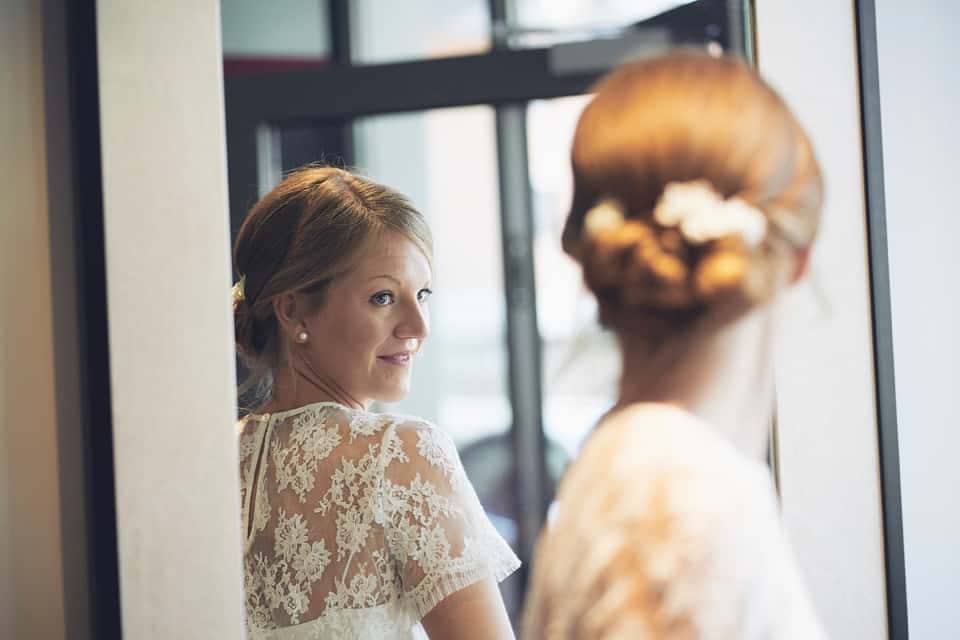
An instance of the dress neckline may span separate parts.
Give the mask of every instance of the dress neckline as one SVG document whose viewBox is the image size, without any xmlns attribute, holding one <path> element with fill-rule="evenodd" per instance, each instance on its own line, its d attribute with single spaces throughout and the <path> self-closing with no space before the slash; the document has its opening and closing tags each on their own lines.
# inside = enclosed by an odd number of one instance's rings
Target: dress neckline
<svg viewBox="0 0 960 640">
<path fill-rule="evenodd" d="M 334 407 L 339 408 L 345 411 L 353 412 L 361 410 L 351 408 L 341 403 L 333 401 L 320 401 L 303 405 L 299 407 L 277 412 L 253 413 L 247 414 L 247 417 L 257 420 L 282 419 L 313 409 L 325 407 Z"/>
</svg>

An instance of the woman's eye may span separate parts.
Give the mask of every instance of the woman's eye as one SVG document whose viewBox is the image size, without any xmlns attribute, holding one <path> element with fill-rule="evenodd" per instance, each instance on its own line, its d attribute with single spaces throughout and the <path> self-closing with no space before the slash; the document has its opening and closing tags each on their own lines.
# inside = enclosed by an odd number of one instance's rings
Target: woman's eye
<svg viewBox="0 0 960 640">
<path fill-rule="evenodd" d="M 418 294 L 418 299 L 420 302 L 424 302 L 428 300 L 433 293 L 431 289 L 422 289 Z"/>
<path fill-rule="evenodd" d="M 393 294 L 389 292 L 381 292 L 376 294 L 371 297 L 371 302 L 375 305 L 380 306 L 384 306 L 388 305 L 392 303 L 394 299 Z"/>
</svg>

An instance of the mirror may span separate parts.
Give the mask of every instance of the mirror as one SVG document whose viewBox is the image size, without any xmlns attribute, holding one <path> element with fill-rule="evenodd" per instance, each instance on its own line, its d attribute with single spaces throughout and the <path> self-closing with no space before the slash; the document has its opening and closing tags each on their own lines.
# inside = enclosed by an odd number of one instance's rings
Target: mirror
<svg viewBox="0 0 960 640">
<path fill-rule="evenodd" d="M 449 432 L 489 519 L 526 564 L 559 478 L 596 421 L 613 405 L 620 360 L 612 337 L 596 328 L 596 306 L 582 284 L 579 268 L 560 248 L 560 234 L 572 193 L 568 155 L 574 127 L 594 81 L 620 61 L 684 44 L 751 57 L 748 3 L 742 0 L 550 1 L 419 0 L 415 3 L 296 0 L 268 3 L 245 0 L 222 0 L 222 11 L 231 221 L 235 235 L 249 207 L 291 170 L 317 160 L 352 168 L 407 195 L 424 214 L 433 231 L 435 247 L 431 337 L 419 359 L 407 398 L 374 409 L 419 416 Z M 500 586 L 513 624 L 521 615 L 526 572 L 522 569 Z"/>
</svg>

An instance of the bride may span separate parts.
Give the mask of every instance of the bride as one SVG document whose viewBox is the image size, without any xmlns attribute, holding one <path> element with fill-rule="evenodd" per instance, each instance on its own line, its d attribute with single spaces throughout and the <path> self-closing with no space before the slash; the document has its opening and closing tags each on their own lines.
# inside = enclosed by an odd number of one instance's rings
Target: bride
<svg viewBox="0 0 960 640">
<path fill-rule="evenodd" d="M 399 400 L 408 390 L 412 366 L 429 332 L 428 315 L 431 275 L 431 238 L 424 219 L 403 196 L 383 186 L 338 168 L 308 167 L 292 174 L 253 207 L 239 232 L 233 258 L 240 277 L 233 291 L 237 348 L 265 396 L 260 406 L 239 422 L 239 439 L 245 550 L 245 587 L 248 637 L 274 640 L 326 638 L 395 639 L 416 637 L 478 639 L 514 637 L 496 584 L 519 566 L 519 561 L 489 522 L 462 467 L 452 440 L 435 426 L 417 418 L 370 413 L 371 402 Z"/>
<path fill-rule="evenodd" d="M 820 217 L 822 178 L 807 136 L 780 98 L 743 62 L 691 52 L 678 52 L 622 66 L 601 82 L 578 124 L 573 145 L 574 200 L 564 233 L 564 248 L 580 262 L 587 285 L 598 299 L 601 321 L 619 337 L 623 366 L 618 405 L 597 427 L 559 488 L 556 513 L 538 546 L 523 631 L 530 639 L 815 640 L 824 636 L 800 579 L 779 520 L 775 493 L 765 461 L 773 401 L 772 339 L 777 329 L 775 305 L 779 295 L 803 274 Z"/>
</svg>

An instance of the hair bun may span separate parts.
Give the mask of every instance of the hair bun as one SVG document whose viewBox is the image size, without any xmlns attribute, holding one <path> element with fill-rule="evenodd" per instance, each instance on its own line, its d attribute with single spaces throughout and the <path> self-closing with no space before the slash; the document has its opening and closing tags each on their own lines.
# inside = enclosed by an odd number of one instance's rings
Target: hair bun
<svg viewBox="0 0 960 640">
<path fill-rule="evenodd" d="M 607 230 L 587 240 L 581 261 L 588 286 L 604 298 L 630 306 L 662 306 L 670 308 L 692 307 L 696 303 L 689 284 L 690 275 L 687 246 L 673 238 L 662 240 L 663 232 L 642 221 L 629 219 L 620 228 Z"/>
<path fill-rule="evenodd" d="M 706 306 L 728 295 L 743 293 L 751 271 L 751 255 L 762 241 L 766 221 L 761 212 L 738 200 L 723 200 L 708 184 L 694 182 L 669 184 L 651 214 L 640 217 L 629 217 L 616 199 L 603 199 L 586 214 L 583 224 L 583 251 L 580 257 L 588 285 L 607 299 L 629 306 L 659 307 L 674 310 Z"/>
<path fill-rule="evenodd" d="M 241 300 L 234 304 L 233 314 L 234 318 L 235 340 L 238 353 L 246 358 L 255 358 L 259 354 L 259 350 L 256 346 L 256 322 L 249 304 L 245 300 Z"/>
<path fill-rule="evenodd" d="M 608 324 L 646 328 L 654 319 L 671 333 L 704 316 L 723 323 L 776 295 L 803 250 L 808 249 L 815 237 L 822 203 L 822 177 L 808 137 L 781 98 L 741 59 L 712 57 L 699 52 L 679 51 L 622 65 L 596 85 L 594 96 L 579 118 L 571 152 L 574 185 L 571 209 L 563 229 L 563 248 L 582 264 L 587 285 L 597 294 L 601 316 Z"/>
<path fill-rule="evenodd" d="M 693 282 L 697 297 L 705 301 L 715 300 L 729 294 L 740 293 L 743 289 L 750 267 L 749 258 L 742 248 L 720 246 L 711 251 L 698 262 L 694 276 Z"/>
</svg>

